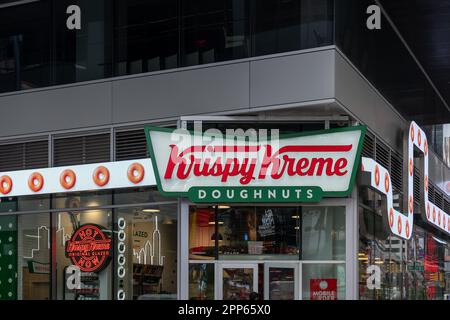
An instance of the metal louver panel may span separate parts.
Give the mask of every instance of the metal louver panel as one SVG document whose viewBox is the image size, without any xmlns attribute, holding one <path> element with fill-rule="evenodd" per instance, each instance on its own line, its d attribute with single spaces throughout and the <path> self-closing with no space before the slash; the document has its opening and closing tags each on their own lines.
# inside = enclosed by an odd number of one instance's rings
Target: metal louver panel
<svg viewBox="0 0 450 320">
<path fill-rule="evenodd" d="M 440 209 L 444 209 L 444 203 L 443 194 L 437 191 L 436 187 L 435 189 L 435 194 L 434 196 L 435 200 L 434 204 L 440 208 Z"/>
<path fill-rule="evenodd" d="M 367 132 L 364 139 L 362 151 L 362 156 L 374 159 L 375 158 L 374 141 L 374 137 L 371 133 Z"/>
<path fill-rule="evenodd" d="M 421 202 L 421 189 L 420 185 L 421 181 L 420 178 L 420 174 L 419 170 L 415 167 L 414 168 L 414 172 L 413 191 L 414 202 L 419 203 Z"/>
<path fill-rule="evenodd" d="M 449 200 L 445 198 L 444 201 L 444 210 L 447 214 L 448 213 L 450 212 L 450 202 Z"/>
<path fill-rule="evenodd" d="M 101 162 L 106 162 L 110 161 L 110 134 L 97 134 L 93 135 L 67 138 L 59 138 L 54 140 L 54 166 L 60 166 Z"/>
<path fill-rule="evenodd" d="M 435 203 L 435 188 L 433 183 L 429 183 L 428 195 L 429 201 L 432 201 L 430 202 Z"/>
<path fill-rule="evenodd" d="M 376 144 L 376 158 L 375 160 L 383 166 L 389 171 L 391 171 L 390 162 L 390 150 L 387 146 L 377 139 Z"/>
<path fill-rule="evenodd" d="M 143 129 L 138 130 L 124 131 L 116 133 L 116 155 L 115 159 L 118 161 L 123 160 L 127 160 L 144 158 L 148 157 L 146 141 L 145 133 Z"/>
<path fill-rule="evenodd" d="M 401 156 L 397 154 L 391 153 L 391 176 L 392 184 L 395 190 L 399 192 L 403 192 L 403 160 Z"/>
<path fill-rule="evenodd" d="M 0 145 L 0 171 L 10 171 L 28 169 L 48 167 L 48 140 L 40 140 L 42 141 L 37 141 L 4 145 Z"/>
</svg>

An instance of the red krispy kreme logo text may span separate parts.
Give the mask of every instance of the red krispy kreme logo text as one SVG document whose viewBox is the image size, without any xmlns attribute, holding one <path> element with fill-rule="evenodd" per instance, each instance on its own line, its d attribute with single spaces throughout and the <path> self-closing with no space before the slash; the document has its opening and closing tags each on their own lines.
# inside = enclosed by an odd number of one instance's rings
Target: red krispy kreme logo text
<svg viewBox="0 0 450 320">
<path fill-rule="evenodd" d="M 72 260 L 73 264 L 79 267 L 81 271 L 90 272 L 97 272 L 102 270 L 109 262 L 109 258 L 111 254 L 111 239 L 105 235 L 99 226 L 92 224 L 86 224 L 77 229 L 72 236 L 71 239 L 66 242 L 66 248 L 65 250 L 66 256 Z"/>
<path fill-rule="evenodd" d="M 176 145 L 170 145 L 171 150 L 164 174 L 164 179 L 175 179 L 183 180 L 193 177 L 220 177 L 221 182 L 227 182 L 228 178 L 236 176 L 240 177 L 239 181 L 241 185 L 248 185 L 253 179 L 265 179 L 268 175 L 273 179 L 279 179 L 284 176 L 343 176 L 348 173 L 348 160 L 344 157 L 335 158 L 329 157 L 296 157 L 291 154 L 304 153 L 339 152 L 349 152 L 352 148 L 352 144 L 342 145 L 288 145 L 274 151 L 270 144 L 253 146 L 191 146 L 181 151 Z M 260 164 L 258 166 L 258 151 L 265 150 Z M 232 153 L 241 153 L 246 152 L 246 157 L 235 157 Z M 211 153 L 216 154 L 214 158 L 210 156 Z M 195 154 L 200 152 L 201 156 L 196 156 Z"/>
</svg>

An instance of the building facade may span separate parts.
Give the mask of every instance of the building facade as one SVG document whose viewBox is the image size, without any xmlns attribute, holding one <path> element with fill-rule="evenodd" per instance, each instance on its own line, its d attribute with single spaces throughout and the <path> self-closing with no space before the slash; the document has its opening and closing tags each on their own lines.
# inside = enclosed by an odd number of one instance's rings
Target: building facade
<svg viewBox="0 0 450 320">
<path fill-rule="evenodd" d="M 81 9 L 81 30 L 67 30 L 67 8 L 73 1 L 43 0 L 39 1 L 1 1 L 0 6 L 0 235 L 0 299 L 115 299 L 249 299 L 253 291 L 262 299 L 450 299 L 450 223 L 444 222 L 450 213 L 448 149 L 444 146 L 446 123 L 450 123 L 448 107 L 390 23 L 384 20 L 382 30 L 365 29 L 367 0 L 216 0 L 115 0 L 75 1 Z M 324 197 L 318 201 L 198 201 L 161 192 L 154 161 L 164 150 L 164 145 L 150 153 L 145 127 L 193 130 L 199 123 L 203 131 L 235 129 L 277 130 L 284 135 L 363 126 L 365 131 L 349 195 Z M 376 173 L 359 169 L 365 158 L 390 176 L 385 193 L 369 179 Z M 391 207 L 401 221 L 413 219 L 408 231 L 396 232 L 399 223 L 388 220 Z M 410 160 L 408 149 L 413 121 L 415 152 Z M 436 219 L 426 208 L 429 201 L 437 211 Z M 426 153 L 418 135 L 428 144 Z"/>
</svg>

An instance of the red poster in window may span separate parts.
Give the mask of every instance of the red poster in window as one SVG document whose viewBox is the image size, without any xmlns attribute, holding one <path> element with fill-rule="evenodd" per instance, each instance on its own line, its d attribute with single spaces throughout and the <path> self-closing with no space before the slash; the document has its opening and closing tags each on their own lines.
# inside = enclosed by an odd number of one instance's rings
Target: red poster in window
<svg viewBox="0 0 450 320">
<path fill-rule="evenodd" d="M 70 240 L 67 241 L 65 250 L 66 256 L 72 260 L 73 264 L 79 267 L 81 271 L 90 272 L 99 272 L 108 265 L 111 252 L 111 239 L 102 231 L 102 227 L 92 224 L 83 225 L 75 231 Z"/>
<path fill-rule="evenodd" d="M 310 300 L 337 300 L 337 279 L 310 279 Z"/>
</svg>

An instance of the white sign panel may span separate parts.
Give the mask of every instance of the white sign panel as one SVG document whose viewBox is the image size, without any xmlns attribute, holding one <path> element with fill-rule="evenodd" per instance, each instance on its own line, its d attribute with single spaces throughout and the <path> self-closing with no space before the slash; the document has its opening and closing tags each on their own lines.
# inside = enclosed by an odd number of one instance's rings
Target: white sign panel
<svg viewBox="0 0 450 320">
<path fill-rule="evenodd" d="M 0 173 L 0 197 L 6 197 L 69 192 L 131 187 L 156 185 L 156 181 L 150 159 L 133 160 L 91 164 L 49 168 L 4 172 Z"/>
<path fill-rule="evenodd" d="M 185 130 L 171 130 L 147 126 L 146 132 L 149 143 L 149 148 L 155 169 L 159 190 L 166 195 L 188 196 L 194 202 L 220 201 L 233 202 L 258 201 L 262 202 L 279 201 L 319 201 L 323 196 L 336 197 L 348 196 L 351 191 L 356 173 L 355 166 L 359 160 L 365 127 L 350 127 L 313 132 L 285 135 L 275 141 L 244 141 L 240 143 L 226 138 L 222 139 L 205 135 L 200 137 Z"/>
</svg>

